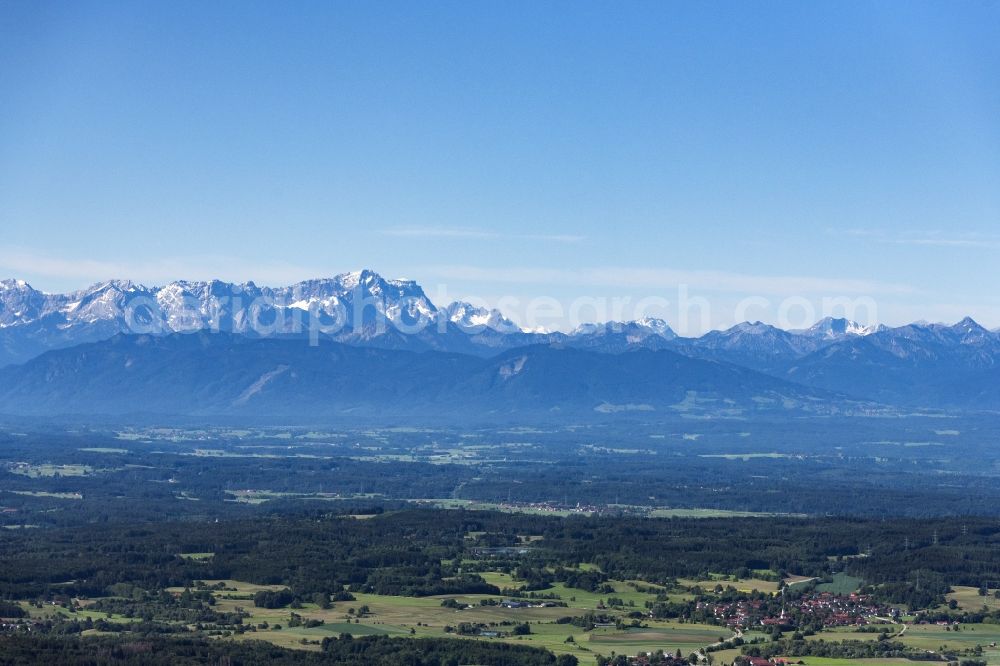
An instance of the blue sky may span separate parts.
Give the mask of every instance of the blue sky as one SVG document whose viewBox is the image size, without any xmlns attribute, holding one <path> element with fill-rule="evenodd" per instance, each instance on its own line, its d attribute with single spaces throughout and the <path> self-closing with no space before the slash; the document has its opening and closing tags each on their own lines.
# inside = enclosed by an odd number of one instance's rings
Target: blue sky
<svg viewBox="0 0 1000 666">
<path fill-rule="evenodd" d="M 514 313 L 532 298 L 552 297 L 566 309 L 575 298 L 660 298 L 669 302 L 658 311 L 679 328 L 678 285 L 712 303 L 711 327 L 731 324 L 737 303 L 756 298 L 746 318 L 779 322 L 779 304 L 801 298 L 821 315 L 823 297 L 872 298 L 880 321 L 956 320 L 967 313 L 995 328 L 1000 317 L 1000 2 L 776 2 L 459 2 L 451 3 L 3 2 L 0 8 L 0 275 L 23 278 L 45 291 L 66 290 L 114 276 L 150 283 L 214 277 L 277 284 L 364 267 L 421 281 L 433 297 L 476 296 L 494 304 L 503 296 Z"/>
</svg>

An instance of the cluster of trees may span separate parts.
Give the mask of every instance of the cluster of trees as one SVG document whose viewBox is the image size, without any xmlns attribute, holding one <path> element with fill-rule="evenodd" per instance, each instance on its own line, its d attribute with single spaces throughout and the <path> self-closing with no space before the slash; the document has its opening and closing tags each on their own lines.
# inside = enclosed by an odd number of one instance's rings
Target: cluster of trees
<svg viewBox="0 0 1000 666">
<path fill-rule="evenodd" d="M 600 624 L 614 624 L 619 621 L 618 616 L 590 611 L 581 615 L 567 616 L 560 617 L 555 621 L 559 624 L 568 624 L 582 628 L 586 631 L 590 631 Z"/>
<path fill-rule="evenodd" d="M 270 590 L 262 590 L 255 593 L 253 598 L 254 606 L 258 608 L 276 609 L 288 606 L 298 599 L 287 587 L 283 589 L 274 591 Z"/>
<path fill-rule="evenodd" d="M 554 583 L 563 583 L 570 587 L 597 593 L 614 593 L 614 588 L 607 584 L 608 576 L 600 571 L 592 569 L 568 568 L 559 563 L 552 570 L 543 562 L 527 562 L 523 557 L 516 560 L 504 562 L 499 560 L 493 560 L 490 564 L 493 568 L 505 566 L 516 579 L 524 583 L 521 589 L 528 592 L 548 589 Z"/>
<path fill-rule="evenodd" d="M 147 622 L 156 621 L 192 624 L 239 625 L 248 614 L 244 612 L 220 612 L 213 608 L 215 600 L 209 591 L 193 591 L 187 589 L 177 597 L 165 591 L 155 594 L 145 594 L 138 598 L 107 597 L 96 600 L 88 609 L 121 615 L 128 618 L 137 618 Z"/>
<path fill-rule="evenodd" d="M 597 656 L 597 662 L 598 666 L 631 666 L 640 662 L 643 666 L 692 666 L 692 664 L 698 662 L 696 655 L 692 655 L 688 658 L 682 658 L 679 654 L 673 655 L 660 650 L 649 655 L 641 661 L 635 658 L 622 655 L 617 655 L 613 657 Z"/>
<path fill-rule="evenodd" d="M 316 592 L 309 596 L 297 595 L 287 588 L 275 591 L 269 590 L 262 590 L 254 594 L 253 601 L 255 607 L 272 609 L 288 607 L 301 608 L 305 602 L 311 602 L 321 609 L 332 609 L 334 601 L 352 601 L 356 599 L 348 590 L 338 590 L 331 595 L 324 592 Z"/>
<path fill-rule="evenodd" d="M 821 640 L 812 641 L 800 640 L 781 640 L 744 646 L 742 652 L 747 656 L 767 658 L 781 656 L 793 657 L 808 656 L 847 659 L 900 658 L 919 659 L 927 657 L 925 652 L 916 650 L 898 642 L 888 640 L 870 641 L 862 641 L 852 640 L 836 642 Z"/>
<path fill-rule="evenodd" d="M 288 624 L 289 627 L 300 627 L 311 628 L 324 625 L 325 621 L 321 619 L 311 619 L 303 618 L 299 613 L 291 612 Z"/>
<path fill-rule="evenodd" d="M 484 666 L 576 666 L 579 660 L 570 655 L 555 656 L 550 652 L 542 649 L 508 643 L 429 638 L 407 639 L 373 636 L 355 637 L 325 638 L 322 644 L 323 654 L 332 657 L 338 666 L 395 666 L 402 663 L 412 666 L 437 666 L 467 664 L 478 664 Z"/>
<path fill-rule="evenodd" d="M 9 601 L 0 600 L 0 618 L 8 618 L 13 619 L 26 617 L 28 614 L 19 604 Z"/>
<path fill-rule="evenodd" d="M 94 619 L 90 616 L 81 618 L 56 616 L 42 620 L 19 619 L 5 626 L 4 631 L 8 636 L 29 633 L 40 636 L 67 636 L 78 635 L 85 631 L 94 630 L 106 633 L 118 633 L 130 635 L 165 635 L 191 632 L 188 627 L 182 624 L 138 619 L 131 621 L 109 621 L 102 618 Z M 207 625 L 198 624 L 199 629 Z M 0 654 L 2 654 L 2 644 L 0 644 Z M 244 625 L 235 625 L 240 628 Z"/>
</svg>

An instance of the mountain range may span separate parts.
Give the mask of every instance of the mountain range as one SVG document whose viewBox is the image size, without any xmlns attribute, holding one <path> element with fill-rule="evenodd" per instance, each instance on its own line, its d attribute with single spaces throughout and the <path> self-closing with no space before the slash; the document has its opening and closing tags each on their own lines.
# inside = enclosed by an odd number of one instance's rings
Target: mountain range
<svg viewBox="0 0 1000 666">
<path fill-rule="evenodd" d="M 829 413 L 871 410 L 873 405 L 961 410 L 1000 410 L 1000 335 L 967 318 L 954 325 L 916 323 L 900 327 L 866 327 L 845 319 L 827 318 L 807 329 L 786 331 L 760 322 L 746 322 L 696 338 L 679 337 L 662 319 L 586 324 L 569 333 L 524 331 L 500 312 L 457 301 L 439 309 L 415 281 L 386 279 L 367 270 L 275 288 L 220 282 L 175 282 L 153 289 L 125 281 L 107 281 L 70 294 L 45 294 L 16 279 L 0 281 L 0 413 L 123 413 L 137 408 L 127 395 L 143 394 L 143 409 L 154 413 L 231 414 L 263 409 L 290 415 L 308 405 L 310 415 L 359 414 L 383 410 L 387 399 L 400 414 L 432 409 L 486 413 L 607 414 L 645 412 L 677 413 L 711 409 L 718 413 L 741 413 L 779 408 Z M 113 397 L 127 388 L 120 404 Z"/>
<path fill-rule="evenodd" d="M 27 363 L 0 370 L 0 412 L 24 415 L 153 415 L 222 416 L 304 423 L 386 418 L 504 421 L 508 419 L 574 419 L 635 412 L 644 415 L 739 415 L 764 412 L 837 414 L 871 407 L 825 391 L 812 389 L 733 365 L 691 358 L 671 351 L 640 350 L 618 355 L 541 345 L 518 348 L 487 358 L 463 354 L 368 348 L 324 340 L 312 346 L 289 338 L 255 339 L 235 334 L 201 332 L 193 334 L 115 336 L 111 339 L 47 353 Z"/>
</svg>

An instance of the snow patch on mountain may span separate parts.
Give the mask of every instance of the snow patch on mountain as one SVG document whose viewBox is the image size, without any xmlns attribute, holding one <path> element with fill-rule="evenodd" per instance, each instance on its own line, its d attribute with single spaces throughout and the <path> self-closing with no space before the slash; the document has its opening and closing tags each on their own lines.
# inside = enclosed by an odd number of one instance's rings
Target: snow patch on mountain
<svg viewBox="0 0 1000 666">
<path fill-rule="evenodd" d="M 501 365 L 498 372 L 502 379 L 507 380 L 520 373 L 526 365 L 527 360 L 527 356 L 519 356 L 519 357 Z"/>
</svg>

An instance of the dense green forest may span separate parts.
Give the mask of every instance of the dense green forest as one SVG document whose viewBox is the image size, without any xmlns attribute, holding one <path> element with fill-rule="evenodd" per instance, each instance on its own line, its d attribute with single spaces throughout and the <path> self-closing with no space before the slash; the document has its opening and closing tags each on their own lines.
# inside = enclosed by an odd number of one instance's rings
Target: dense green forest
<svg viewBox="0 0 1000 666">
<path fill-rule="evenodd" d="M 916 592 L 912 583 L 921 571 L 921 595 L 941 594 L 950 585 L 976 585 L 996 578 L 1000 525 L 995 519 L 886 520 L 769 518 L 653 519 L 605 516 L 565 518 L 475 511 L 404 510 L 383 513 L 364 520 L 329 512 L 230 521 L 111 524 L 0 534 L 0 597 L 27 598 L 52 594 L 102 596 L 113 586 L 125 584 L 153 590 L 171 586 L 190 586 L 201 579 L 232 579 L 287 586 L 294 595 L 333 594 L 343 590 L 410 596 L 462 593 L 500 593 L 478 576 L 476 563 L 466 561 L 480 551 L 521 544 L 521 537 L 538 537 L 515 555 L 485 555 L 489 567 L 506 566 L 539 588 L 554 580 L 570 580 L 575 587 L 596 589 L 607 578 L 667 583 L 678 577 L 695 577 L 712 572 L 731 574 L 761 569 L 816 577 L 841 570 L 880 586 L 899 601 Z M 215 554 L 203 562 L 179 555 L 195 551 Z M 598 573 L 582 573 L 575 568 L 582 563 L 594 565 Z"/>
<path fill-rule="evenodd" d="M 261 641 L 223 643 L 196 638 L 170 639 L 154 636 L 126 640 L 106 638 L 0 636 L 0 657 L 7 666 L 24 666 L 43 663 L 53 666 L 91 666 L 95 664 L 158 666 L 225 664 L 232 666 L 319 666 L 335 664 L 339 666 L 447 666 L 472 663 L 488 666 L 575 666 L 578 660 L 568 655 L 557 657 L 541 649 L 498 643 L 487 643 L 450 639 L 397 639 L 375 636 L 353 638 L 349 636 L 325 641 L 319 653 L 285 649 Z"/>
</svg>

